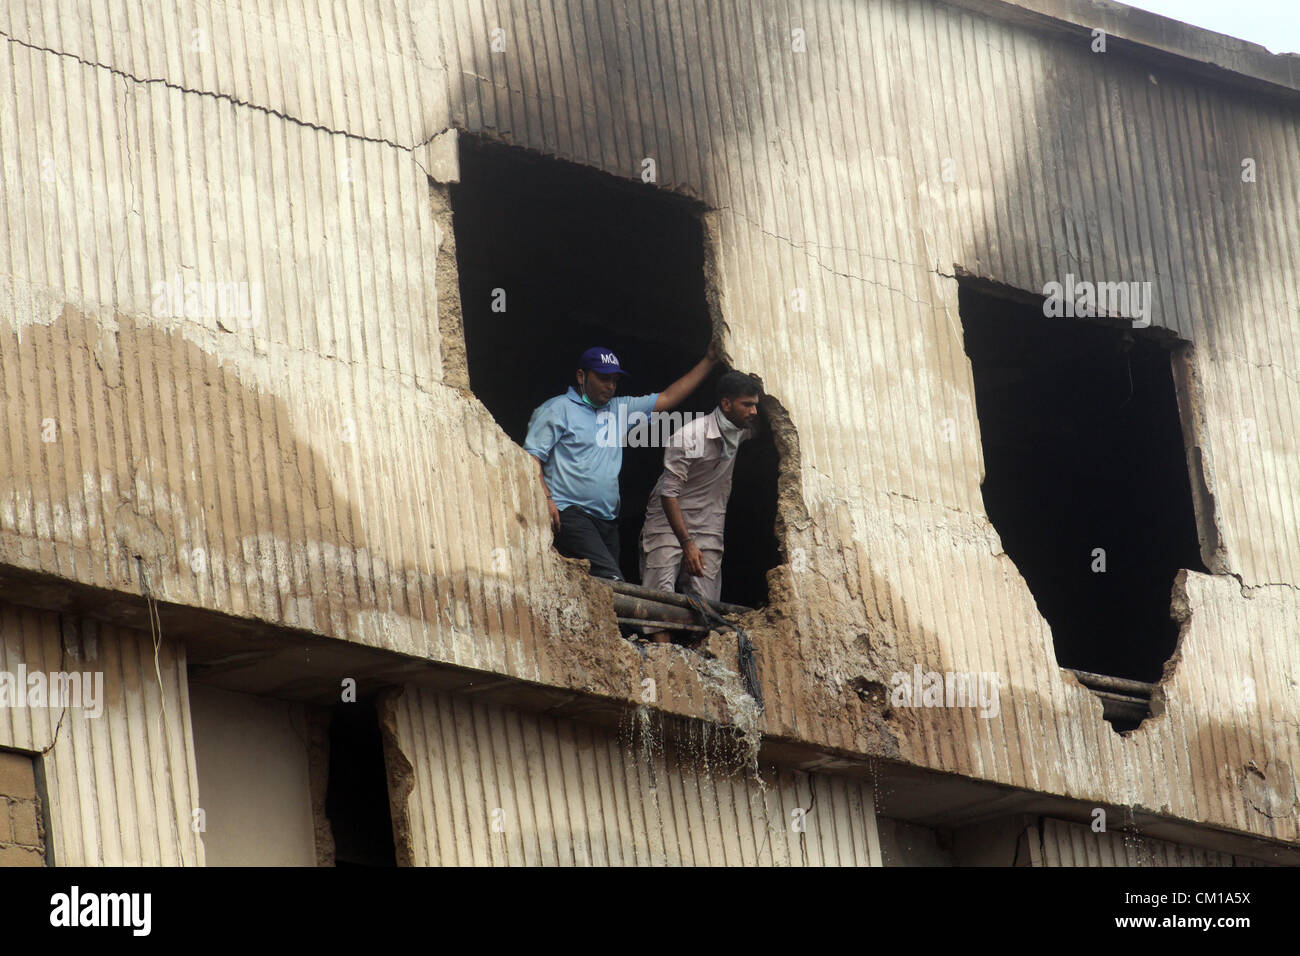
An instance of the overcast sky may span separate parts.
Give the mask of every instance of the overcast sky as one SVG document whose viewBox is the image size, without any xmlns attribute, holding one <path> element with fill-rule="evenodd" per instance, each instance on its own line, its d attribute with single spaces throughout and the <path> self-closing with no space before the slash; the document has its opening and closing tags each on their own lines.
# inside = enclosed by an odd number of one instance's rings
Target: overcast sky
<svg viewBox="0 0 1300 956">
<path fill-rule="evenodd" d="M 1300 0 L 1123 0 L 1130 5 L 1204 28 L 1260 44 L 1273 52 L 1300 52 Z"/>
</svg>

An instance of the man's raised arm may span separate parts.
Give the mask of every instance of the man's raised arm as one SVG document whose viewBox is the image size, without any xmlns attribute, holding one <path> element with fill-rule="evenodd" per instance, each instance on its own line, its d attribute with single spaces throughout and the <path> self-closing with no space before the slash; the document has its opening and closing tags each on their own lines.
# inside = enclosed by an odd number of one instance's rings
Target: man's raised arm
<svg viewBox="0 0 1300 956">
<path fill-rule="evenodd" d="M 673 409 L 689 396 L 703 381 L 719 360 L 721 350 L 720 341 L 716 337 L 710 342 L 706 355 L 688 372 L 659 393 L 653 410 L 659 412 Z"/>
</svg>

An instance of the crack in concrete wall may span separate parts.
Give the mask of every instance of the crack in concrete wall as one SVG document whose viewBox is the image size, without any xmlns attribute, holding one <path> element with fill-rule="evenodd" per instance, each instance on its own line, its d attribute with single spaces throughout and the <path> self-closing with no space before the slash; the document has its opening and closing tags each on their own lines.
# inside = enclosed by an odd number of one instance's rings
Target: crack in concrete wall
<svg viewBox="0 0 1300 956">
<path fill-rule="evenodd" d="M 86 66 L 105 71 L 125 81 L 140 85 L 157 85 L 185 94 L 206 97 L 229 103 L 233 106 L 245 108 L 276 117 L 303 127 L 364 142 L 376 143 L 413 154 L 434 141 L 445 129 L 438 130 L 421 142 L 409 145 L 314 123 L 269 107 L 238 98 L 230 94 L 187 87 L 162 77 L 141 77 L 105 63 L 87 59 L 79 55 L 38 45 L 0 30 L 0 36 L 8 42 L 34 51 L 72 60 Z"/>
</svg>

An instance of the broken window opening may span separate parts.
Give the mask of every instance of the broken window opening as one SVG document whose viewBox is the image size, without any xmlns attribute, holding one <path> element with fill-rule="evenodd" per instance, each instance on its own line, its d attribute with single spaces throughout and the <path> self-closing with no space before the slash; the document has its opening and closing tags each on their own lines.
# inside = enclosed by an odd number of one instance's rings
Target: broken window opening
<svg viewBox="0 0 1300 956">
<path fill-rule="evenodd" d="M 460 136 L 460 182 L 450 187 L 469 387 L 508 435 L 522 445 L 533 409 L 573 385 L 579 355 L 594 344 L 612 349 L 632 375 L 620 384 L 619 393 L 635 395 L 659 391 L 689 370 L 705 352 L 713 331 L 706 298 L 702 205 L 587 168 L 464 134 Z M 740 447 L 728 511 L 722 572 L 722 601 L 756 607 L 767 604 L 766 572 L 780 562 L 775 534 L 777 453 L 768 429 Z M 637 582 L 639 537 L 650 492 L 662 469 L 663 448 L 629 447 L 624 451 L 620 485 L 620 564 L 626 580 Z M 719 367 L 676 411 L 707 413 L 714 408 Z"/>
<path fill-rule="evenodd" d="M 1177 643 L 1178 625 L 1171 617 L 1171 588 L 1178 569 L 1203 570 L 1168 340 L 1123 322 L 1045 317 L 1041 298 L 1012 299 L 963 280 L 958 296 L 967 352 L 972 366 L 985 467 L 982 489 L 986 511 L 1051 628 L 1059 666 L 1134 682 L 1157 683 Z M 1136 728 L 1142 716 L 1108 708 L 1107 718 L 1118 731 Z"/>
<path fill-rule="evenodd" d="M 392 820 L 382 737 L 374 697 L 335 705 L 329 725 L 329 762 L 326 811 L 335 845 L 336 866 L 391 867 L 396 865 Z"/>
</svg>

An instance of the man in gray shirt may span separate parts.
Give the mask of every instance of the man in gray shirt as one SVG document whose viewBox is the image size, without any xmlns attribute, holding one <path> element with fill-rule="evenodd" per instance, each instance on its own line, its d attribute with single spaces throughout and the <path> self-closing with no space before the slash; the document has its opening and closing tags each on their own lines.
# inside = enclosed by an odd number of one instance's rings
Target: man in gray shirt
<svg viewBox="0 0 1300 956">
<path fill-rule="evenodd" d="M 726 509 L 731 490 L 736 453 L 741 442 L 753 436 L 762 384 L 750 375 L 731 370 L 718 383 L 718 405 L 712 413 L 693 420 L 674 433 L 664 453 L 664 470 L 652 491 L 640 540 L 642 586 L 718 600 Z M 658 642 L 668 642 L 669 632 L 646 628 L 647 637 Z"/>
</svg>

